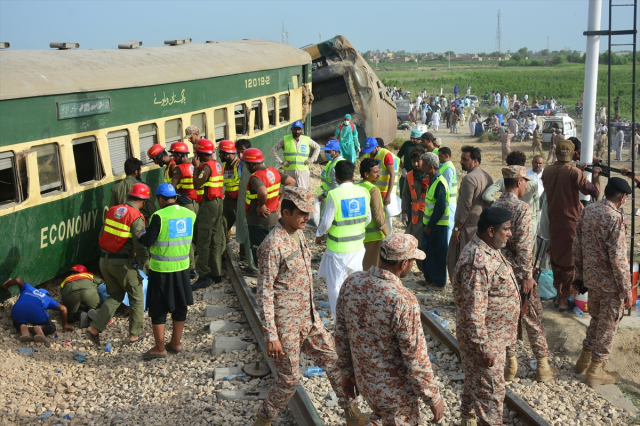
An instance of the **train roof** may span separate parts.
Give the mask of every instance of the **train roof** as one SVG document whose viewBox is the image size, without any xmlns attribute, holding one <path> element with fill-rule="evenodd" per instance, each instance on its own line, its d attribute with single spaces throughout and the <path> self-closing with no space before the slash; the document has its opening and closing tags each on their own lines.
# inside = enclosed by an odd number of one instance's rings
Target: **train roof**
<svg viewBox="0 0 640 426">
<path fill-rule="evenodd" d="M 309 54 L 304 51 L 282 43 L 265 40 L 247 39 L 212 43 L 191 43 L 175 46 L 142 47 L 135 49 L 73 50 L 0 50 L 0 100 L 23 98 L 157 85 L 237 74 L 246 72 L 268 70 L 308 64 L 311 60 Z"/>
</svg>

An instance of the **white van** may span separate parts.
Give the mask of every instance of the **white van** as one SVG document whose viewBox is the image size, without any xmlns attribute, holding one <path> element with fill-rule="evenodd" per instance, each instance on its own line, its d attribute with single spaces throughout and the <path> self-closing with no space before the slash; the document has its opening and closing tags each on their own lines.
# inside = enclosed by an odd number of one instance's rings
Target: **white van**
<svg viewBox="0 0 640 426">
<path fill-rule="evenodd" d="M 561 130 L 565 138 L 568 139 L 577 135 L 576 125 L 573 119 L 566 114 L 558 114 L 555 116 L 540 116 L 536 118 L 538 125 L 540 126 L 542 138 L 542 144 L 545 149 L 549 149 L 551 142 L 552 130 L 559 129 Z"/>
</svg>

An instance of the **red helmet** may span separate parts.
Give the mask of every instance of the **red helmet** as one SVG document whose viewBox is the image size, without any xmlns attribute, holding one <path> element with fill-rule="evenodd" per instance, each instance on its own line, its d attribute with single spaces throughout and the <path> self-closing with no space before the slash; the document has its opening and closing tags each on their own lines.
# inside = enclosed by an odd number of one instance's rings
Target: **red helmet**
<svg viewBox="0 0 640 426">
<path fill-rule="evenodd" d="M 236 153 L 235 143 L 231 141 L 227 140 L 224 140 L 219 143 L 218 148 L 220 151 L 228 153 Z"/>
<path fill-rule="evenodd" d="M 153 159 L 160 155 L 164 150 L 163 146 L 159 144 L 154 144 L 147 152 L 148 158 Z"/>
<path fill-rule="evenodd" d="M 85 266 L 78 264 L 73 266 L 70 269 L 70 271 L 80 273 L 87 273 L 87 269 Z"/>
<path fill-rule="evenodd" d="M 250 148 L 244 151 L 244 158 L 245 162 L 250 163 L 260 163 L 264 162 L 263 154 L 262 153 L 259 149 L 255 148 Z"/>
<path fill-rule="evenodd" d="M 214 143 L 212 141 L 205 139 L 200 139 L 195 145 L 195 151 L 205 154 L 213 154 L 215 149 Z"/>
<path fill-rule="evenodd" d="M 128 195 L 131 196 L 141 199 L 145 199 L 146 200 L 150 198 L 150 190 L 148 186 L 146 184 L 142 183 L 137 183 L 132 186 L 130 191 Z"/>
<path fill-rule="evenodd" d="M 169 151 L 175 153 L 189 153 L 189 149 L 186 143 L 180 142 L 174 142 L 171 146 Z"/>
</svg>

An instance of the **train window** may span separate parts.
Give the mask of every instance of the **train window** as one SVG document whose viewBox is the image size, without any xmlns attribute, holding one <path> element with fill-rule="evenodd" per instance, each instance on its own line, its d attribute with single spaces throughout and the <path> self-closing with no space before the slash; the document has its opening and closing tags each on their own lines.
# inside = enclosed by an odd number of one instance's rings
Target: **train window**
<svg viewBox="0 0 640 426">
<path fill-rule="evenodd" d="M 207 128 L 206 123 L 206 118 L 205 113 L 198 113 L 200 114 L 195 114 L 191 116 L 191 125 L 195 125 L 198 129 L 199 130 L 199 134 L 201 137 L 206 139 Z"/>
<path fill-rule="evenodd" d="M 215 137 L 215 141 L 218 142 L 222 140 L 228 139 L 227 122 L 227 108 L 222 108 L 214 111 L 214 119 Z"/>
<path fill-rule="evenodd" d="M 85 184 L 101 180 L 104 176 L 104 174 L 97 142 L 95 136 L 90 136 L 72 140 L 72 144 L 77 178 L 79 184 Z"/>
<path fill-rule="evenodd" d="M 252 102 L 252 110 L 254 114 L 254 131 L 260 131 L 263 129 L 262 108 L 262 101 L 258 100 Z"/>
<path fill-rule="evenodd" d="M 172 119 L 174 120 L 169 120 L 165 122 L 165 140 L 166 146 L 170 146 L 171 143 L 175 142 L 182 141 L 182 128 L 180 119 Z"/>
<path fill-rule="evenodd" d="M 60 161 L 59 148 L 57 143 L 52 143 L 34 147 L 33 149 L 37 154 L 37 158 L 40 192 L 42 195 L 50 195 L 58 191 L 64 191 L 64 187 L 62 177 L 62 171 Z"/>
<path fill-rule="evenodd" d="M 281 123 L 289 121 L 289 110 L 288 99 L 289 99 L 288 95 L 284 94 L 279 96 L 279 122 Z"/>
<path fill-rule="evenodd" d="M 111 132 L 107 134 L 108 145 L 112 171 L 114 176 L 124 173 L 124 164 L 126 160 L 132 156 L 131 151 L 129 135 L 127 130 L 118 130 L 120 131 Z"/>
<path fill-rule="evenodd" d="M 17 171 L 16 158 L 12 151 L 0 153 L 0 208 L 5 207 L 19 203 L 21 200 L 21 186 L 19 180 L 19 174 Z"/>
<path fill-rule="evenodd" d="M 245 104 L 239 104 L 234 107 L 235 126 L 236 130 L 236 135 L 243 135 L 248 133 L 247 119 L 246 108 Z"/>
<path fill-rule="evenodd" d="M 157 126 L 152 123 L 150 124 L 143 125 L 138 128 L 141 161 L 145 164 L 153 163 L 151 159 L 147 156 L 147 152 L 150 147 L 158 143 L 157 134 Z"/>
<path fill-rule="evenodd" d="M 300 76 L 298 75 L 293 75 L 292 78 L 292 88 L 294 89 L 298 89 L 299 87 L 299 82 Z"/>
<path fill-rule="evenodd" d="M 272 127 L 276 125 L 275 103 L 275 97 L 271 97 L 266 99 L 268 113 L 269 127 Z"/>
</svg>

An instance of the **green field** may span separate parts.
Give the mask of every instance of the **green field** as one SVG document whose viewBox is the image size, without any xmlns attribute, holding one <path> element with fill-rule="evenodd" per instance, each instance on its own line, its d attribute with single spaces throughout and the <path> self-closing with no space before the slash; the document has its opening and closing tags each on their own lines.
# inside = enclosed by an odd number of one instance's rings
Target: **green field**
<svg viewBox="0 0 640 426">
<path fill-rule="evenodd" d="M 384 64 L 375 71 L 385 84 L 400 87 L 405 91 L 409 90 L 414 95 L 425 89 L 430 94 L 439 93 L 442 87 L 445 94 L 452 95 L 454 86 L 458 84 L 462 93 L 466 92 L 467 84 L 471 84 L 471 93 L 481 97 L 484 93 L 496 90 L 512 95 L 515 91 L 520 99 L 527 92 L 531 101 L 535 95 L 540 101 L 543 95 L 554 98 L 564 103 L 568 111 L 573 114 L 575 104 L 584 89 L 584 64 L 566 64 L 556 67 L 514 67 L 462 66 L 421 68 L 412 70 L 405 64 Z M 613 97 L 620 95 L 620 116 L 631 119 L 631 93 L 630 86 L 612 86 L 612 103 L 611 107 L 613 111 Z M 612 83 L 628 83 L 632 81 L 632 65 L 612 66 Z M 599 103 L 607 101 L 607 66 L 600 66 L 598 78 L 598 94 L 597 98 Z"/>
</svg>

